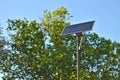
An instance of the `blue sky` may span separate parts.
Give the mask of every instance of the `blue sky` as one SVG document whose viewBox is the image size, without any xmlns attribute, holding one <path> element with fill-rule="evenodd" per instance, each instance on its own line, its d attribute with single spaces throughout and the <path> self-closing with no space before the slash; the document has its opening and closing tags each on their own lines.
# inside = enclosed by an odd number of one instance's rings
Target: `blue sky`
<svg viewBox="0 0 120 80">
<path fill-rule="evenodd" d="M 62 6 L 68 9 L 68 10 L 71 14 L 74 17 L 70 20 L 71 24 L 74 24 L 82 22 L 94 20 L 96 21 L 93 30 L 93 32 L 97 33 L 99 36 L 104 37 L 108 39 L 110 39 L 114 41 L 120 42 L 120 22 L 120 0 L 75 0 L 77 1 L 73 0 L 0 0 L 0 21 L 1 27 L 4 27 L 4 30 L 7 26 L 7 19 L 23 19 L 25 17 L 31 20 L 37 19 L 39 22 L 39 20 L 42 16 L 45 9 L 51 10 L 51 11 L 56 9 L 61 6 Z"/>
</svg>

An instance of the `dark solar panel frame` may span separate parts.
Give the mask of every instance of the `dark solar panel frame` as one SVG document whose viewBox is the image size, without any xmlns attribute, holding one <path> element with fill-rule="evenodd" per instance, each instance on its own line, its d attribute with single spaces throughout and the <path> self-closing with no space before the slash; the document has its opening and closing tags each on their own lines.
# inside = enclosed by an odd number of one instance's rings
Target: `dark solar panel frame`
<svg viewBox="0 0 120 80">
<path fill-rule="evenodd" d="M 95 21 L 88 21 L 90 22 L 86 22 L 72 25 L 64 27 L 64 28 L 61 34 L 63 35 L 70 34 L 78 33 L 87 31 L 92 30 L 93 25 Z"/>
</svg>

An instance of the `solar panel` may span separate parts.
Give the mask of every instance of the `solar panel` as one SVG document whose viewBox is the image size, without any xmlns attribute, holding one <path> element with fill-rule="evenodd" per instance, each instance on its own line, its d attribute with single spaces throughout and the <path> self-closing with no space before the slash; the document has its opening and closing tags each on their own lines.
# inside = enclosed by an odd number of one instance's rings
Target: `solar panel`
<svg viewBox="0 0 120 80">
<path fill-rule="evenodd" d="M 71 34 L 83 32 L 87 31 L 92 30 L 92 29 L 94 22 L 95 21 L 88 21 L 90 22 L 86 22 L 72 25 L 64 27 L 64 28 L 61 34 L 65 35 L 66 34 Z"/>
</svg>

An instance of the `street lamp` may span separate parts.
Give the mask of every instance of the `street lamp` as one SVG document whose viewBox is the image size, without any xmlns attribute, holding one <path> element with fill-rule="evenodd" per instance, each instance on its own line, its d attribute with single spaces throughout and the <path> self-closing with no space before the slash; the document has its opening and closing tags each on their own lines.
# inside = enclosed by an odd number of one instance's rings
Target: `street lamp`
<svg viewBox="0 0 120 80">
<path fill-rule="evenodd" d="M 90 22 L 86 22 L 72 25 L 64 27 L 63 31 L 60 33 L 63 35 L 72 34 L 76 34 L 76 38 L 77 44 L 76 46 L 77 50 L 77 80 L 80 80 L 80 66 L 79 61 L 80 63 L 80 57 L 79 52 L 80 54 L 80 48 L 83 41 L 83 34 L 84 32 L 92 30 L 93 25 L 95 21 L 88 21 Z"/>
</svg>

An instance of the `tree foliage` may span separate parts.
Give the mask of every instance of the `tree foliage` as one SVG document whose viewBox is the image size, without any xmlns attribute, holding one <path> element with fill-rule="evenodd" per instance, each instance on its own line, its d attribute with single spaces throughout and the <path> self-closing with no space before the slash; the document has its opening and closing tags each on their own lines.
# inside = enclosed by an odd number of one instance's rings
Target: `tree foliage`
<svg viewBox="0 0 120 80">
<path fill-rule="evenodd" d="M 5 43 L 5 39 L 3 35 L 3 31 L 1 27 L 0 28 L 0 53 L 3 53 L 4 51 L 4 46 L 6 42 Z"/>
<path fill-rule="evenodd" d="M 24 80 L 72 80 L 76 80 L 76 45 L 75 47 L 76 43 L 75 35 L 66 35 L 68 36 L 61 35 L 61 31 L 63 30 L 64 26 L 70 25 L 69 20 L 72 17 L 65 7 L 60 7 L 52 12 L 48 10 L 45 10 L 41 22 L 38 23 L 36 20 L 30 21 L 25 18 L 25 19 L 12 20 L 8 19 L 8 31 L 11 32 L 10 37 L 9 44 L 8 46 L 10 51 L 6 53 L 2 53 L 2 57 L 5 54 L 6 56 L 5 58 L 1 58 L 2 60 L 0 66 L 2 66 L 2 70 L 4 74 L 4 79 L 8 79 L 13 80 L 17 79 Z M 110 79 L 113 80 L 118 80 L 120 77 L 120 68 L 119 70 L 120 64 L 120 44 L 115 42 L 113 42 L 102 37 L 99 37 L 97 34 L 93 33 L 86 33 L 85 36 L 85 41 L 82 45 L 80 56 L 80 76 L 81 80 L 92 80 L 90 79 L 97 80 L 97 79 L 106 80 Z"/>
<path fill-rule="evenodd" d="M 8 50 L 5 48 L 7 43 L 4 36 L 3 35 L 3 30 L 0 26 L 0 73 L 2 73 L 2 70 L 6 70 L 5 69 L 4 65 L 5 67 L 7 63 L 6 64 L 7 60 L 6 61 Z"/>
<path fill-rule="evenodd" d="M 94 78 L 95 80 L 97 79 L 108 80 L 112 79 L 110 80 L 118 80 L 120 77 L 120 71 L 119 73 L 120 69 L 119 70 L 120 62 L 120 51 L 119 53 L 120 48 L 120 44 L 118 42 L 116 46 L 116 43 L 111 41 L 112 40 L 108 40 L 102 37 L 100 37 L 96 34 L 94 33 L 90 33 L 86 35 L 86 40 L 82 47 L 81 61 L 81 65 L 84 64 L 82 69 L 81 74 L 83 78 L 84 79 L 92 80 L 90 79 Z M 82 75 L 87 75 L 85 76 Z M 85 70 L 85 74 L 84 72 Z"/>
</svg>

